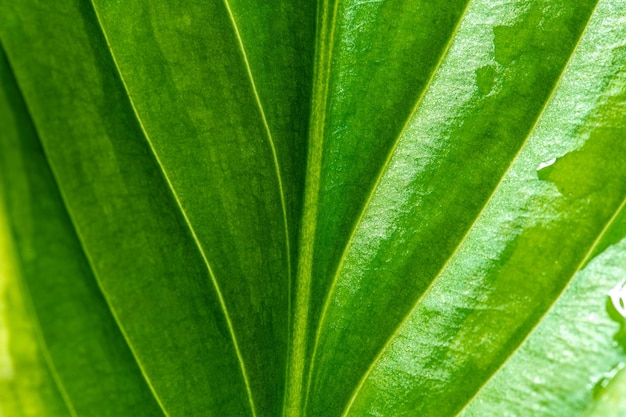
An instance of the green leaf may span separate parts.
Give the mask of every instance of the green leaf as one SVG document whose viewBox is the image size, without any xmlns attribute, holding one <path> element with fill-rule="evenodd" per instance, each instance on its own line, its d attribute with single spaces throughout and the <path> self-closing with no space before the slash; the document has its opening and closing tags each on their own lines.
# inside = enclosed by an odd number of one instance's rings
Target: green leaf
<svg viewBox="0 0 626 417">
<path fill-rule="evenodd" d="M 5 196 L 7 217 L 11 219 L 12 237 L 19 256 L 7 279 L 22 281 L 24 298 L 33 301 L 33 325 L 39 327 L 44 340 L 41 348 L 71 415 L 88 413 L 92 408 L 108 404 L 110 415 L 141 409 L 146 415 L 160 415 L 159 411 L 114 318 L 95 281 L 43 155 L 40 144 L 5 58 L 2 54 L 2 114 L 6 116 L 3 140 L 0 144 L 0 171 Z M 120 399 L 109 405 L 110 395 Z"/>
<path fill-rule="evenodd" d="M 47 365 L 43 345 L 40 341 L 40 334 L 34 326 L 31 317 L 32 312 L 25 304 L 20 284 L 16 279 L 17 271 L 15 250 L 8 237 L 10 232 L 2 205 L 0 222 L 0 230 L 2 234 L 0 241 L 0 292 L 1 308 L 0 327 L 2 331 L 0 335 L 0 415 L 26 417 L 46 415 L 57 416 L 67 416 L 71 415 L 57 386 L 53 375 Z"/>
<path fill-rule="evenodd" d="M 0 289 L 3 305 L 0 363 L 2 391 L 0 415 L 103 416 L 146 415 L 189 416 L 550 416 L 603 415 L 618 406 L 625 379 L 616 370 L 624 359 L 623 320 L 606 293 L 622 281 L 626 267 L 626 2 L 613 0 L 453 1 L 270 1 L 84 1 L 0 0 L 0 41 L 9 60 L 1 60 L 0 130 L 0 247 L 5 258 Z M 39 384 L 23 383 L 35 374 Z"/>
</svg>

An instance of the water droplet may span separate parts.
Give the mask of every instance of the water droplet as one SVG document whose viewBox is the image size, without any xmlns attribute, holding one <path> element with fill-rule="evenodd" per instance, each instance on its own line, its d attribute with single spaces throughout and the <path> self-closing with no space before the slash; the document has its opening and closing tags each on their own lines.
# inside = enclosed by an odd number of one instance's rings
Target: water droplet
<svg viewBox="0 0 626 417">
<path fill-rule="evenodd" d="M 536 170 L 539 171 L 554 164 L 556 162 L 557 158 L 556 157 L 544 162 L 542 162 L 537 166 Z"/>
</svg>

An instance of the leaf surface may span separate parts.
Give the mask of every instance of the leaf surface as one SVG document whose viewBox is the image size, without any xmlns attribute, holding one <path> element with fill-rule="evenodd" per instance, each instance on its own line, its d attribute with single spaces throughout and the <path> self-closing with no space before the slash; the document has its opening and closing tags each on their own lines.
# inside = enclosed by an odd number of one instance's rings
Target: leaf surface
<svg viewBox="0 0 626 417">
<path fill-rule="evenodd" d="M 23 166 L 7 153 L 3 160 L 3 194 L 18 260 L 27 252 L 28 242 L 68 239 L 59 252 L 38 248 L 35 264 L 51 257 L 54 268 L 70 268 L 82 283 L 59 295 L 24 273 L 24 294 L 32 294 L 34 311 L 56 311 L 48 317 L 30 317 L 31 326 L 40 326 L 39 352 L 71 321 L 46 302 L 79 308 L 82 291 L 95 301 L 68 338 L 85 337 L 92 362 L 117 360 L 136 393 L 123 399 L 152 405 L 155 415 L 302 416 L 521 416 L 602 415 L 619 397 L 624 351 L 619 313 L 611 309 L 606 293 L 620 282 L 626 269 L 626 141 L 626 2 L 613 0 L 489 1 L 323 1 L 306 3 L 267 1 L 93 2 L 24 0 L 18 3 L 0 0 L 0 36 L 26 104 L 20 125 L 32 123 L 28 146 L 12 146 L 30 159 Z M 59 369 L 55 390 L 67 386 L 67 399 L 85 400 L 80 390 L 94 390 L 94 399 L 109 391 L 90 382 L 95 376 L 63 362 L 72 345 L 38 359 L 43 373 Z M 55 200 L 54 210 L 24 197 L 30 183 Z M 34 233 L 21 207 L 37 213 Z M 110 406 L 130 410 L 121 399 Z M 90 323 L 108 323 L 106 332 Z"/>
<path fill-rule="evenodd" d="M 4 185 L 7 217 L 11 219 L 12 236 L 17 254 L 15 279 L 22 281 L 23 296 L 27 304 L 32 303 L 33 326 L 40 329 L 42 344 L 50 368 L 72 414 L 88 413 L 97 408 L 104 415 L 113 415 L 129 411 L 141 411 L 147 415 L 162 415 L 119 328 L 92 274 L 44 156 L 39 141 L 6 60 L 2 54 L 3 114 L 6 121 L 0 144 L 0 169 Z M 114 402 L 109 401 L 111 396 L 119 399 Z"/>
<path fill-rule="evenodd" d="M 0 254 L 2 261 L 0 265 L 0 292 L 1 308 L 0 323 L 2 331 L 0 335 L 0 416 L 34 417 L 42 415 L 72 417 L 69 407 L 62 396 L 47 363 L 32 315 L 20 290 L 19 275 L 14 247 L 8 237 L 10 233 L 3 199 L 0 208 L 0 230 L 3 236 L 0 240 Z"/>
<path fill-rule="evenodd" d="M 38 47 L 43 61 L 39 67 L 15 61 L 14 68 L 43 73 L 55 71 L 46 86 L 22 84 L 45 149 L 52 168 L 59 181 L 70 212 L 100 284 L 158 400 L 170 415 L 190 415 L 208 408 L 224 415 L 242 415 L 254 412 L 249 380 L 223 295 L 204 250 L 166 171 L 155 154 L 107 48 L 91 5 L 67 2 L 65 8 L 22 3 L 16 7 L 8 24 L 24 19 L 28 23 L 10 31 L 5 46 L 10 50 L 11 40 L 29 39 Z M 263 308 L 264 298 L 252 298 L 258 302 L 247 306 L 254 319 L 266 320 L 273 314 L 286 323 L 286 275 L 283 271 L 273 284 L 260 288 L 269 291 L 279 284 L 282 293 L 268 299 L 272 309 Z M 44 111 L 51 97 L 56 98 L 55 107 L 71 125 L 59 125 L 59 117 Z M 284 248 L 283 230 L 278 228 L 280 235 L 259 233 L 259 239 L 272 239 Z M 254 199 L 254 193 L 246 192 L 242 197 L 262 207 L 277 200 Z M 38 43 L 29 28 L 48 32 L 45 42 Z M 51 55 L 45 52 L 49 47 L 66 48 L 67 54 Z M 228 216 L 216 213 L 213 220 L 228 228 Z M 251 297 L 248 286 L 227 299 Z M 278 338 L 262 346 L 279 348 L 286 338 Z M 62 92 L 72 84 L 80 95 L 68 97 Z M 255 334 L 260 326 L 248 326 L 239 329 Z M 283 226 L 281 210 L 275 210 L 278 225 Z M 271 265 L 271 259 L 281 259 L 280 249 L 275 257 L 262 258 Z M 256 249 L 273 251 L 273 244 Z M 276 331 L 285 331 L 284 326 L 275 323 Z M 254 353 L 259 345 L 246 343 Z M 253 218 L 259 214 L 256 209 L 248 211 Z M 258 220 L 258 227 L 269 223 Z M 285 355 L 274 355 L 277 362 Z M 260 253 L 250 259 L 262 259 Z M 48 12 L 57 17 L 49 20 Z"/>
</svg>

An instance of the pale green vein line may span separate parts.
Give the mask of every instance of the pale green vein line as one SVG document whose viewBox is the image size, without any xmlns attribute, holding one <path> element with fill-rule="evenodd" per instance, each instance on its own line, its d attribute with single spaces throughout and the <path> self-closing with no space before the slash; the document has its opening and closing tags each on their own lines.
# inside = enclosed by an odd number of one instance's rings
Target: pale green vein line
<svg viewBox="0 0 626 417">
<path fill-rule="evenodd" d="M 56 368 L 43 333 L 40 320 L 33 303 L 30 291 L 22 275 L 22 268 L 17 264 L 21 263 L 18 261 L 11 244 L 7 242 L 4 249 L 8 254 L 13 263 L 14 268 L 11 268 L 16 276 L 13 276 L 17 282 L 18 287 L 23 296 L 26 313 L 30 316 L 36 338 L 47 367 L 69 413 L 73 417 L 78 417 L 70 397 Z M 0 229 L 8 229 L 3 219 L 6 216 L 1 216 L 0 221 Z M 3 214 L 4 207 L 4 203 L 0 197 L 0 214 Z M 7 232 L 3 235 L 7 236 L 7 240 L 12 239 L 12 233 Z"/>
<path fill-rule="evenodd" d="M 264 108 L 257 89 L 256 84 L 238 26 L 228 0 L 222 0 L 227 11 L 240 48 L 250 83 L 268 140 L 271 150 L 277 178 L 284 224 L 288 275 L 289 279 L 288 284 L 288 294 L 291 295 L 292 267 L 290 240 L 287 211 L 283 180 L 275 144 L 267 119 Z M 289 304 L 289 320 L 291 317 L 291 307 Z M 289 298 L 289 303 L 291 303 L 291 296 Z"/>
<path fill-rule="evenodd" d="M 89 253 L 86 249 L 86 245 L 73 217 L 64 194 L 59 187 L 59 192 L 69 217 L 74 227 L 78 241 L 87 260 L 89 266 L 94 276 L 97 285 L 101 293 L 109 311 L 114 320 L 114 321 L 131 353 L 143 378 L 164 415 L 169 417 L 169 414 L 161 401 L 148 376 L 139 358 L 132 345 L 128 336 L 108 298 L 104 289 L 101 285 L 101 281 L 97 272 L 94 266 L 94 263 Z"/>
<path fill-rule="evenodd" d="M 112 48 L 96 6 L 91 0 L 92 6 L 108 48 L 112 59 L 138 124 L 172 194 L 189 231 L 208 271 L 226 321 L 242 374 L 247 393 L 252 415 L 256 417 L 256 411 L 251 391 L 249 380 L 241 352 L 228 310 L 218 282 L 194 229 L 166 172 L 139 115 Z M 164 411 L 167 414 L 161 402 L 152 385 L 149 383 L 150 388 Z M 148 382 L 149 380 L 144 369 L 135 353 L 133 352 L 141 370 L 144 374 Z"/>
<path fill-rule="evenodd" d="M 315 237 L 317 222 L 324 138 L 326 128 L 325 124 L 327 112 L 332 59 L 338 7 L 339 0 L 335 0 L 331 10 L 326 0 L 318 7 L 318 15 L 316 51 L 309 137 L 302 225 L 301 228 L 298 266 L 296 278 L 296 304 L 294 313 L 293 342 L 289 357 L 287 386 L 283 414 L 289 417 L 299 416 L 304 412 L 302 408 L 308 327 Z M 328 14 L 329 10 L 331 12 L 330 21 Z"/>
<path fill-rule="evenodd" d="M 77 223 L 70 209 L 65 195 L 62 189 L 58 186 L 58 191 L 69 218 L 74 227 L 75 232 L 83 253 L 84 253 L 91 271 L 92 271 L 97 285 L 115 322 L 127 345 L 146 383 L 152 394 L 165 416 L 170 417 L 155 390 L 142 365 L 128 337 L 107 297 L 105 296 L 105 292 L 101 285 L 101 281 L 98 277 L 98 275 L 84 241 L 82 235 L 77 227 Z M 53 167 L 50 167 L 55 183 L 59 184 Z M 45 154 L 45 145 L 42 140 L 41 144 Z M 29 105 L 25 104 L 27 109 Z"/>
<path fill-rule="evenodd" d="M 291 328 L 292 312 L 292 270 L 291 249 L 288 219 L 285 195 L 283 181 L 279 162 L 274 140 L 267 119 L 265 112 L 256 84 L 237 22 L 231 9 L 229 0 L 223 0 L 223 3 L 228 13 L 244 62 L 246 70 L 266 134 L 271 150 L 277 178 L 284 224 L 286 253 L 287 259 L 287 266 L 288 286 L 287 291 L 288 297 L 288 304 L 287 311 L 288 315 L 287 328 L 289 332 Z M 291 339 L 287 337 L 287 352 L 289 352 Z M 284 370 L 287 374 L 287 369 Z"/>
<path fill-rule="evenodd" d="M 375 367 L 408 320 L 424 298 L 436 284 L 439 280 L 468 238 L 476 225 L 483 215 L 490 203 L 505 180 L 515 162 L 539 124 L 545 112 L 553 98 L 561 83 L 564 75 L 572 60 L 589 25 L 589 22 L 595 10 L 595 6 L 590 15 L 586 25 L 581 32 L 577 41 L 567 61 L 563 67 L 549 94 L 545 100 L 532 126 L 525 137 L 513 158 L 478 214 L 461 239 L 451 254 L 435 276 L 429 285 L 422 293 L 399 324 L 391 334 L 362 377 L 345 410 L 341 417 L 346 417 L 356 398 L 360 390 Z"/>
<path fill-rule="evenodd" d="M 101 284 L 101 280 L 94 265 L 94 262 L 86 248 L 86 244 L 74 218 L 73 214 L 69 207 L 66 197 L 62 189 L 58 186 L 58 191 L 69 218 L 73 226 L 77 238 L 99 290 L 113 319 L 129 350 L 135 362 L 153 397 L 166 417 L 170 417 L 168 413 L 152 384 L 139 358 L 132 345 L 128 336 L 108 298 L 104 289 Z M 52 167 L 50 167 L 55 181 L 58 184 L 56 176 Z"/>
<path fill-rule="evenodd" d="M 128 348 L 135 361 L 140 372 L 155 400 L 166 417 L 170 416 L 153 386 L 139 358 L 132 345 L 128 336 L 108 298 L 101 284 L 101 281 L 97 272 L 94 266 L 94 263 L 89 253 L 86 249 L 86 246 L 81 233 L 80 233 L 69 207 L 63 192 L 59 188 L 59 191 L 69 217 L 73 225 L 79 242 L 86 259 L 95 279 L 97 285 L 104 299 L 108 309 Z"/>
<path fill-rule="evenodd" d="M 595 239 L 583 258 L 569 278 L 560 292 L 552 301 L 548 309 L 544 312 L 517 347 L 513 349 L 500 365 L 483 383 L 473 396 L 467 400 L 464 406 L 455 416 L 461 415 L 467 408 L 478 396 L 486 386 L 505 366 L 510 360 L 524 345 L 540 325 L 543 317 L 547 316 L 554 308 L 565 292 L 568 287 L 568 285 L 577 273 L 580 272 L 591 258 L 598 245 L 608 230 L 609 230 L 626 206 L 626 196 Z"/>
<path fill-rule="evenodd" d="M 471 0 L 468 0 L 457 22 L 450 35 L 446 44 L 442 49 L 440 56 L 417 100 L 403 126 L 394 140 L 394 143 L 385 160 L 355 223 L 341 256 L 336 269 L 327 295 L 322 310 L 316 331 L 311 358 L 312 363 L 309 369 L 309 372 L 306 391 L 308 396 L 311 386 L 313 373 L 319 341 L 326 316 L 333 295 L 335 291 L 339 276 L 356 233 L 375 194 L 375 192 L 383 178 L 385 172 L 389 166 L 401 139 L 408 128 L 413 117 L 421 105 L 449 51 L 469 7 Z"/>
</svg>

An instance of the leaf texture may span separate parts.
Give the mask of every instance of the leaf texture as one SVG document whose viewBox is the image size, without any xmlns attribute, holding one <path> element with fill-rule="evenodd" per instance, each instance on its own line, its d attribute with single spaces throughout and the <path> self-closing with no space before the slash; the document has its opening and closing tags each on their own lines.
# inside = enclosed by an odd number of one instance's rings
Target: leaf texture
<svg viewBox="0 0 626 417">
<path fill-rule="evenodd" d="M 129 411 L 141 411 L 146 415 L 162 415 L 152 396 L 114 317 L 98 287 L 70 221 L 47 163 L 43 156 L 40 143 L 7 62 L 3 54 L 2 59 L 3 90 L 2 103 L 6 122 L 0 155 L 0 170 L 7 217 L 11 219 L 12 230 L 6 236 L 13 241 L 14 251 L 17 255 L 7 279 L 19 282 L 26 311 L 31 317 L 30 321 L 42 343 L 40 347 L 50 372 L 72 415 L 88 413 L 94 408 L 102 408 L 105 415 L 114 415 Z M 9 311 L 8 321 L 14 321 L 13 314 Z M 111 395 L 119 399 L 114 402 L 108 400 Z M 74 349 L 78 342 L 81 348 Z"/>
<path fill-rule="evenodd" d="M 0 371 L 4 370 L 1 415 L 310 416 L 599 416 L 621 406 L 624 319 L 612 309 L 606 293 L 622 281 L 626 267 L 626 2 L 619 0 L 486 1 L 331 0 L 314 2 L 217 0 L 164 2 L 0 0 L 0 41 L 8 58 L 2 64 L 0 155 L 3 259 L 3 305 Z M 25 386 L 30 374 L 40 383 Z"/>
</svg>

